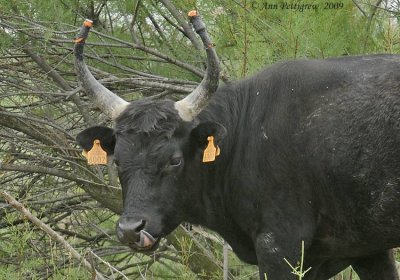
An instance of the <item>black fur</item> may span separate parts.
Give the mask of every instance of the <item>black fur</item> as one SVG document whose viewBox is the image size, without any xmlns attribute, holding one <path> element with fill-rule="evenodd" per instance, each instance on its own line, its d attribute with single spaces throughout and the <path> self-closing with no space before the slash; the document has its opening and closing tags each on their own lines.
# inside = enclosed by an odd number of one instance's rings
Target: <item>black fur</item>
<svg viewBox="0 0 400 280">
<path fill-rule="evenodd" d="M 149 135 L 160 134 L 164 134 L 168 137 L 171 137 L 177 126 L 179 126 L 179 116 L 177 116 L 176 111 L 173 106 L 173 101 L 164 101 L 144 99 L 130 104 L 126 110 L 116 119 L 116 133 L 120 134 L 129 133 L 136 135 L 141 135 L 145 134 Z"/>
<path fill-rule="evenodd" d="M 84 130 L 77 135 L 76 140 L 79 145 L 86 151 L 90 151 L 93 146 L 94 140 L 100 140 L 100 144 L 103 150 L 107 152 L 108 155 L 112 155 L 114 153 L 115 141 L 114 130 L 110 128 L 102 126 L 95 126 Z"/>
<path fill-rule="evenodd" d="M 165 236 L 183 221 L 200 224 L 216 231 L 226 239 L 239 257 L 245 261 L 259 266 L 261 279 L 267 274 L 269 280 L 295 279 L 283 257 L 295 265 L 300 258 L 301 242 L 305 241 L 305 268 L 312 267 L 305 280 L 326 280 L 351 264 L 363 280 L 374 279 L 397 280 L 390 249 L 400 245 L 400 56 L 390 55 L 371 56 L 285 62 L 274 65 L 249 78 L 220 88 L 204 111 L 191 123 L 182 122 L 170 101 L 136 101 L 116 120 L 116 138 L 115 157 L 118 162 L 124 202 L 123 217 L 146 221 L 145 229 L 155 237 Z M 206 164 L 200 161 L 206 131 L 215 132 L 222 152 L 215 162 Z"/>
</svg>

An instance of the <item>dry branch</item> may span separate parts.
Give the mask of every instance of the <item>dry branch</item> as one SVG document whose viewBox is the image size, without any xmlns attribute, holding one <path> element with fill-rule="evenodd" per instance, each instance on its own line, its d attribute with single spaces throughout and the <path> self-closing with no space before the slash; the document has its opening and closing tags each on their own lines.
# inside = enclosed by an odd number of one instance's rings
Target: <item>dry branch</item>
<svg viewBox="0 0 400 280">
<path fill-rule="evenodd" d="M 192 28 L 188 23 L 185 17 L 183 17 L 172 3 L 168 0 L 160 0 L 160 1 L 168 10 L 171 14 L 177 21 L 182 27 L 186 35 L 198 51 L 203 49 L 203 47 L 201 43 L 197 38 L 195 33 Z"/>
<path fill-rule="evenodd" d="M 71 256 L 80 262 L 89 272 L 94 274 L 96 278 L 95 279 L 101 280 L 105 278 L 94 268 L 92 266 L 85 258 L 68 243 L 65 239 L 35 216 L 19 202 L 15 198 L 4 191 L 1 191 L 0 194 L 11 206 L 24 215 L 28 219 L 36 226 L 49 235 L 49 237 L 64 247 L 67 252 L 71 254 Z"/>
</svg>

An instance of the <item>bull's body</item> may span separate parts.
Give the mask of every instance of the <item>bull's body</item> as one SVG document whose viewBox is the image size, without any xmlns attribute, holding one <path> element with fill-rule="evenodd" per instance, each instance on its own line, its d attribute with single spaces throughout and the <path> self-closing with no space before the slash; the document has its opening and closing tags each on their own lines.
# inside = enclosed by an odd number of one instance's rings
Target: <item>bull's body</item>
<svg viewBox="0 0 400 280">
<path fill-rule="evenodd" d="M 82 54 L 84 42 L 90 24 L 84 25 L 75 46 L 76 68 L 82 84 L 103 110 L 115 117 L 115 130 L 98 127 L 87 129 L 76 137 L 82 148 L 90 147 L 95 139 L 100 139 L 108 153 L 115 153 L 123 193 L 124 209 L 117 226 L 117 233 L 120 240 L 135 249 L 146 250 L 156 248 L 158 240 L 184 221 L 205 226 L 221 234 L 229 243 L 238 256 L 245 261 L 259 266 L 262 280 L 265 272 L 270 280 L 294 279 L 284 258 L 294 265 L 300 260 L 302 240 L 305 245 L 305 268 L 313 267 L 306 275 L 306 280 L 325 280 L 351 264 L 362 280 L 398 280 L 390 249 L 400 245 L 400 56 L 383 55 L 322 60 L 308 60 L 280 63 L 270 67 L 250 78 L 221 87 L 214 93 L 218 83 L 218 60 L 199 17 L 195 14 L 191 19 L 207 48 L 208 69 L 204 79 L 193 93 L 179 102 L 146 100 L 135 101 L 129 104 L 113 94 L 96 81 L 85 65 Z M 213 163 L 202 163 L 201 158 L 209 136 L 214 136 L 222 154 Z"/>
<path fill-rule="evenodd" d="M 200 122 L 213 121 L 221 123 L 227 130 L 227 135 L 220 143 L 222 154 L 214 164 L 206 165 L 198 161 L 186 169 L 185 184 L 192 197 L 182 212 L 189 213 L 185 220 L 206 226 L 218 232 L 227 240 L 239 257 L 248 262 L 259 265 L 262 271 L 268 271 L 268 279 L 288 279 L 290 268 L 283 261 L 284 256 L 294 263 L 299 260 L 302 239 L 306 246 L 305 254 L 306 266 L 312 266 L 307 279 L 326 279 L 351 264 L 363 279 L 396 279 L 394 270 L 389 269 L 391 260 L 386 250 L 400 245 L 400 56 L 379 55 L 362 57 L 348 57 L 319 61 L 296 61 L 278 64 L 268 68 L 255 76 L 224 87 L 217 91 L 210 104 L 199 116 Z M 371 265 L 365 257 L 377 255 L 376 265 Z"/>
</svg>

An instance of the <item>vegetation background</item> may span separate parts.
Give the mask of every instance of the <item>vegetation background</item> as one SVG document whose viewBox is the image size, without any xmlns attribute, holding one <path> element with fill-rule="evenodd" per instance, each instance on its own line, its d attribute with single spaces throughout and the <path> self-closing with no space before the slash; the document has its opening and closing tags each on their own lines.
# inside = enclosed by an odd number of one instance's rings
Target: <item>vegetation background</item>
<svg viewBox="0 0 400 280">
<path fill-rule="evenodd" d="M 89 18 L 94 20 L 94 29 L 87 43 L 86 56 L 90 69 L 101 82 L 128 101 L 145 97 L 178 99 L 192 90 L 201 79 L 204 72 L 204 53 L 201 43 L 190 29 L 186 15 L 189 10 L 198 9 L 203 17 L 221 60 L 224 80 L 228 81 L 248 76 L 269 64 L 288 59 L 317 58 L 375 53 L 400 53 L 398 20 L 400 1 L 368 0 L 334 0 L 330 1 L 310 0 L 122 0 L 118 1 L 106 0 L 0 0 L 0 191 L 7 191 L 60 236 L 90 263 L 89 268 L 52 237 L 22 216 L 0 198 L 0 279 L 88 279 L 93 277 L 95 269 L 105 279 L 258 279 L 257 268 L 241 263 L 230 250 L 227 258 L 223 253 L 223 240 L 215 234 L 197 226 L 188 231 L 185 227 L 180 227 L 161 244 L 161 249 L 150 255 L 132 252 L 118 242 L 114 232 L 115 223 L 121 210 L 120 188 L 112 162 L 107 167 L 88 167 L 74 141 L 76 134 L 85 128 L 95 124 L 111 125 L 110 120 L 92 105 L 77 82 L 73 65 L 73 39 L 83 20 Z M 334 279 L 356 279 L 355 273 L 350 269 L 340 274 Z"/>
</svg>

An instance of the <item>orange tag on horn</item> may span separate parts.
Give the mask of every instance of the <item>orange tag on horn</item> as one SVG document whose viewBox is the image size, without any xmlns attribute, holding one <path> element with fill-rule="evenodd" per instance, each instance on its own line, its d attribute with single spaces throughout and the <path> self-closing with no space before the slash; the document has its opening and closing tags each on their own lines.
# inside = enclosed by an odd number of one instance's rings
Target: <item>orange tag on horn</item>
<svg viewBox="0 0 400 280">
<path fill-rule="evenodd" d="M 93 21 L 89 19 L 85 19 L 84 24 L 83 22 L 84 26 L 88 27 L 92 27 L 93 25 Z"/>
<path fill-rule="evenodd" d="M 210 136 L 206 139 L 208 140 L 208 144 L 203 154 L 203 160 L 201 160 L 205 163 L 207 162 L 211 162 L 215 161 L 216 157 L 220 155 L 220 148 L 214 144 L 214 137 L 212 136 Z"/>
<path fill-rule="evenodd" d="M 191 10 L 190 12 L 189 10 L 188 16 L 191 17 L 197 16 L 198 14 L 196 10 Z"/>
<path fill-rule="evenodd" d="M 82 37 L 74 39 L 74 43 L 78 43 L 84 40 L 84 39 L 85 38 Z"/>
<path fill-rule="evenodd" d="M 91 150 L 87 152 L 87 160 L 89 165 L 106 165 L 107 163 L 107 154 L 102 148 L 100 144 L 100 140 L 98 140 L 96 139 Z"/>
</svg>

